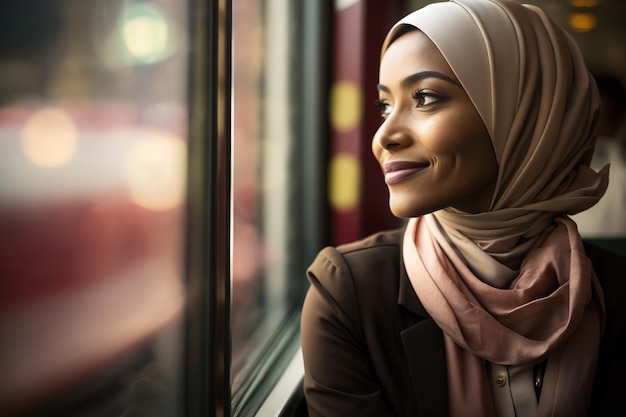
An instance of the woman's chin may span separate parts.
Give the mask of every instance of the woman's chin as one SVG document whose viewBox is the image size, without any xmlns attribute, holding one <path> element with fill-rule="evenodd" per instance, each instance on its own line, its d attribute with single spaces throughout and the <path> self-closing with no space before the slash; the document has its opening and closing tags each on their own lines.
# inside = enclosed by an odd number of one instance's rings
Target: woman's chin
<svg viewBox="0 0 626 417">
<path fill-rule="evenodd" d="M 407 204 L 407 202 L 395 202 L 391 198 L 389 206 L 391 212 L 395 217 L 403 219 L 418 217 L 433 211 L 428 209 L 427 207 L 419 207 L 413 204 Z"/>
</svg>

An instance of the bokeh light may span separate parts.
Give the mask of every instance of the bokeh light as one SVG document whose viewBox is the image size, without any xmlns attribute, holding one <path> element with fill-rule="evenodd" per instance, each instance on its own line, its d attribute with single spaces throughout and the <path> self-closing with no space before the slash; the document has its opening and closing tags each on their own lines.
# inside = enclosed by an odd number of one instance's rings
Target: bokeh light
<svg viewBox="0 0 626 417">
<path fill-rule="evenodd" d="M 156 131 L 148 131 L 146 136 L 130 148 L 125 159 L 125 169 L 128 189 L 133 202 L 147 209 L 158 211 L 171 209 L 177 207 L 182 203 L 185 191 L 186 165 L 186 149 L 184 140 L 164 132 Z"/>
<path fill-rule="evenodd" d="M 126 47 L 135 60 L 142 63 L 152 63 L 162 59 L 168 54 L 168 45 L 171 36 L 168 22 L 162 13 L 153 6 L 148 4 L 131 4 L 123 11 L 121 29 L 124 42 Z"/>
<path fill-rule="evenodd" d="M 588 32 L 595 28 L 597 23 L 596 16 L 592 13 L 572 13 L 569 17 L 569 22 L 570 26 L 574 31 L 579 32 Z"/>
<path fill-rule="evenodd" d="M 66 164 L 75 156 L 78 139 L 78 132 L 75 124 L 71 117 L 66 113 L 58 109 L 48 108 L 36 112 L 27 120 L 21 133 L 22 147 L 24 153 L 29 161 L 38 166 L 45 168 L 54 168 L 62 166 Z"/>
</svg>

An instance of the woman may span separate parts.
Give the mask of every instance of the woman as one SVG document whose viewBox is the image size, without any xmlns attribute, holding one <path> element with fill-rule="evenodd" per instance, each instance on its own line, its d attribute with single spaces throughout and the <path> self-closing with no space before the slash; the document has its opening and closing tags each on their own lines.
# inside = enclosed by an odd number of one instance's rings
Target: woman
<svg viewBox="0 0 626 417">
<path fill-rule="evenodd" d="M 597 90 L 573 41 L 538 9 L 504 0 L 455 0 L 426 6 L 396 23 L 383 42 L 380 67 L 379 104 L 384 121 L 372 141 L 373 153 L 381 165 L 390 194 L 390 208 L 396 216 L 409 219 L 405 229 L 380 233 L 353 244 L 322 250 L 307 273 L 311 284 L 302 313 L 302 343 L 305 366 L 305 394 L 310 416 L 593 416 L 619 403 L 624 386 L 624 320 L 612 318 L 625 300 L 623 280 L 600 282 L 597 276 L 624 275 L 624 260 L 600 258 L 591 250 L 587 256 L 574 222 L 567 216 L 596 204 L 607 186 L 607 168 L 597 173 L 589 168 L 599 101 Z"/>
</svg>

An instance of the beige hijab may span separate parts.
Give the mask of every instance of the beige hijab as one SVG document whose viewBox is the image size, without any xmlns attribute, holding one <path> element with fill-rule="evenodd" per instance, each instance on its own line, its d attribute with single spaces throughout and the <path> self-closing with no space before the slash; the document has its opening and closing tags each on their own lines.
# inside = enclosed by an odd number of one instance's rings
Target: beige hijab
<svg viewBox="0 0 626 417">
<path fill-rule="evenodd" d="M 601 289 L 583 250 L 575 224 L 566 216 L 589 208 L 599 200 L 608 184 L 608 166 L 598 173 L 589 168 L 599 104 L 598 92 L 575 43 L 538 8 L 505 0 L 458 0 L 431 4 L 405 17 L 393 27 L 385 39 L 382 54 L 406 25 L 418 28 L 438 47 L 470 97 L 488 129 L 500 168 L 490 211 L 473 215 L 447 209 L 410 221 L 403 247 L 406 268 L 416 293 L 446 335 L 451 415 L 477 407 L 476 415 L 490 415 L 489 393 L 482 375 L 481 359 L 505 365 L 534 364 L 549 358 L 539 408 L 540 415 L 584 415 L 588 405 L 604 316 Z M 484 401 L 478 401 L 467 394 L 475 392 Z"/>
</svg>

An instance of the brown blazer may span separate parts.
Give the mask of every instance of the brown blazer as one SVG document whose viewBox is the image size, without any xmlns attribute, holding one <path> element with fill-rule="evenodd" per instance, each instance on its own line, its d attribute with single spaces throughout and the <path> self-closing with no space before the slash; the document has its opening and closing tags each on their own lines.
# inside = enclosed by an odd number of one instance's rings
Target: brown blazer
<svg viewBox="0 0 626 417">
<path fill-rule="evenodd" d="M 363 240 L 336 248 L 329 247 L 322 250 L 307 272 L 311 285 L 304 303 L 301 324 L 302 346 L 305 366 L 304 391 L 310 417 L 393 416 L 415 416 L 432 417 L 448 415 L 446 368 L 442 332 L 425 310 L 412 289 L 401 259 L 401 229 L 373 235 Z M 608 410 L 622 409 L 626 382 L 626 259 L 597 247 L 586 245 L 586 250 L 603 284 L 607 309 L 607 328 L 602 345 L 590 415 L 609 415 Z"/>
</svg>

